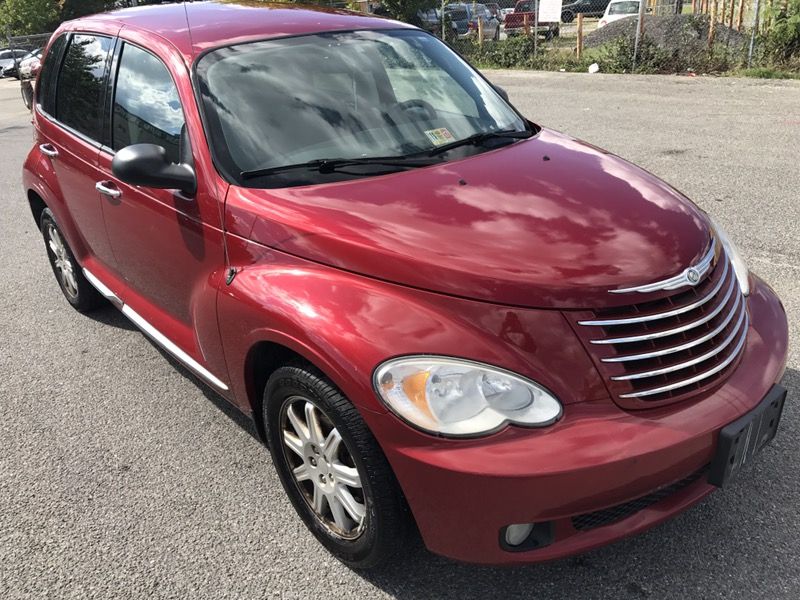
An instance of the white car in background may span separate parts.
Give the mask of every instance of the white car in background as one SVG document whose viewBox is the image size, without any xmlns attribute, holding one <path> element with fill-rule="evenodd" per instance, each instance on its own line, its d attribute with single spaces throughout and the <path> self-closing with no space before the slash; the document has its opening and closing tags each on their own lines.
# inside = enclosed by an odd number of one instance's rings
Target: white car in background
<svg viewBox="0 0 800 600">
<path fill-rule="evenodd" d="M 638 15 L 640 8 L 640 0 L 611 0 L 606 9 L 598 24 L 598 29 L 614 21 L 629 17 Z"/>
<path fill-rule="evenodd" d="M 34 68 L 40 65 L 40 62 L 42 51 L 41 47 L 29 53 L 19 62 L 18 71 L 20 79 L 30 79 L 32 76 Z"/>
</svg>

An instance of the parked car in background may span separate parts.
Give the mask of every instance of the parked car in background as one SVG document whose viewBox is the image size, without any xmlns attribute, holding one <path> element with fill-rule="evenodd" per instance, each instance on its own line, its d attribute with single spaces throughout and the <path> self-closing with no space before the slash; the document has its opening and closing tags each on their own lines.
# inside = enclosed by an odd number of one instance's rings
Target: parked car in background
<svg viewBox="0 0 800 600">
<path fill-rule="evenodd" d="M 538 35 L 543 35 L 547 40 L 559 35 L 559 23 L 547 22 L 536 22 L 536 12 L 538 9 L 538 0 L 518 0 L 512 13 L 506 15 L 504 25 L 504 31 L 508 36 L 523 35 L 527 32 Z M 526 20 L 528 25 L 526 30 Z"/>
<path fill-rule="evenodd" d="M 425 10 L 419 10 L 417 13 L 417 23 L 419 27 L 435 35 L 440 36 L 441 34 L 441 14 L 439 9 L 433 8 Z"/>
<path fill-rule="evenodd" d="M 611 0 L 607 7 L 598 24 L 598 28 L 603 27 L 611 22 L 638 15 L 640 8 L 640 0 Z"/>
<path fill-rule="evenodd" d="M 35 68 L 40 65 L 40 60 L 42 52 L 41 47 L 25 55 L 20 61 L 18 66 L 19 78 L 22 79 L 27 79 L 31 78 Z"/>
<path fill-rule="evenodd" d="M 485 4 L 458 3 L 445 6 L 445 18 L 454 26 L 453 30 L 458 38 L 470 38 L 477 37 L 479 29 L 479 21 L 483 25 L 483 39 L 499 40 L 501 25 L 499 19 L 493 16 Z"/>
<path fill-rule="evenodd" d="M 578 14 L 582 14 L 586 17 L 599 17 L 603 14 L 610 0 L 577 0 L 562 4 L 561 15 L 561 21 L 564 23 L 569 23 L 573 21 Z"/>
<path fill-rule="evenodd" d="M 529 121 L 484 77 L 437 38 L 411 25 L 351 12 L 266 2 L 223 0 L 125 10 L 69 21 L 54 33 L 43 62 L 33 111 L 34 141 L 23 167 L 23 193 L 64 300 L 81 313 L 112 304 L 156 344 L 253 421 L 253 429 L 272 452 L 272 464 L 298 516 L 322 545 L 351 568 L 403 561 L 418 533 L 431 551 L 463 561 L 491 564 L 534 563 L 573 555 L 648 529 L 681 512 L 733 481 L 777 433 L 784 402 L 789 335 L 786 313 L 772 288 L 748 270 L 733 243 L 709 215 L 674 188 L 612 153 Z M 249 533 L 254 558 L 276 561 L 298 537 L 266 536 L 260 522 Z M 735 494 L 755 493 L 766 510 L 786 499 L 750 485 Z M 148 366 L 129 354 L 108 368 L 130 368 L 146 378 Z M 664 565 L 686 557 L 674 539 L 662 546 Z M 162 407 L 178 427 L 183 419 L 166 391 Z M 94 419 L 87 403 L 85 428 L 118 427 L 118 423 Z M 253 484 L 223 492 L 241 500 L 244 489 L 267 488 Z M 266 501 L 250 497 L 256 523 Z M 3 231 L 27 244 L 23 227 Z M 214 514 L 213 528 L 225 529 L 224 514 Z M 58 403 L 42 402 L 39 409 L 59 413 Z M 242 467 L 240 476 L 266 476 Z M 415 558 L 408 576 L 424 567 Z M 71 348 L 69 337 L 52 346 Z M 208 488 L 186 491 L 199 498 Z"/>
<path fill-rule="evenodd" d="M 0 78 L 10 76 L 14 76 L 18 78 L 18 64 L 20 60 L 28 54 L 29 50 L 17 49 L 4 49 L 0 51 Z"/>
<path fill-rule="evenodd" d="M 488 8 L 488 9 L 492 16 L 496 18 L 498 21 L 503 22 L 503 17 L 502 12 L 499 4 L 495 3 L 488 3 L 484 5 Z"/>
</svg>

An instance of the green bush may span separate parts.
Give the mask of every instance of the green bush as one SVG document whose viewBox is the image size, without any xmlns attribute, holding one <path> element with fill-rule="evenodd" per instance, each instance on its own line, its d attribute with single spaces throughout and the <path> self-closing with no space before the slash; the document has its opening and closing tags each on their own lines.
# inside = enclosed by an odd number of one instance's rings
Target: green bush
<svg viewBox="0 0 800 600">
<path fill-rule="evenodd" d="M 796 67 L 800 66 L 800 0 L 788 0 L 777 4 L 767 9 L 772 21 L 771 26 L 761 37 L 763 48 L 762 55 L 767 63 L 783 66 L 790 65 Z"/>
<path fill-rule="evenodd" d="M 554 48 L 540 40 L 538 50 L 534 44 L 534 38 L 530 36 L 513 36 L 504 40 L 484 43 L 482 47 L 474 41 L 461 41 L 457 47 L 463 55 L 475 65 L 482 68 L 513 68 L 545 70 L 585 71 L 593 61 L 588 56 L 577 59 L 573 50 L 561 48 Z"/>
<path fill-rule="evenodd" d="M 487 42 L 481 47 L 474 41 L 461 41 L 457 47 L 469 61 L 481 68 L 513 68 L 575 72 L 585 72 L 592 63 L 599 63 L 601 73 L 639 73 L 643 74 L 696 72 L 703 73 L 719 73 L 740 67 L 743 59 L 741 52 L 732 50 L 721 44 L 715 45 L 710 52 L 704 48 L 701 52 L 687 54 L 682 50 L 670 51 L 659 46 L 645 34 L 640 40 L 635 70 L 633 62 L 634 39 L 626 36 L 617 37 L 597 48 L 585 50 L 580 60 L 576 57 L 574 49 L 567 46 L 555 47 L 550 43 L 541 43 L 535 55 L 533 37 L 519 36 L 496 42 Z"/>
</svg>

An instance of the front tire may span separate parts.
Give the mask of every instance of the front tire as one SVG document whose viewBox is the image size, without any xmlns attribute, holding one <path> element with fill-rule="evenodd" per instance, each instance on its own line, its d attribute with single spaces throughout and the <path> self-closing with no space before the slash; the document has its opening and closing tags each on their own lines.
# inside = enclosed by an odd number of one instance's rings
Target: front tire
<svg viewBox="0 0 800 600">
<path fill-rule="evenodd" d="M 561 21 L 564 23 L 571 23 L 574 19 L 575 18 L 574 14 L 570 11 L 563 11 L 561 15 Z"/>
<path fill-rule="evenodd" d="M 81 268 L 56 222 L 52 212 L 48 209 L 44 209 L 41 216 L 40 227 L 44 239 L 49 261 L 54 274 L 65 297 L 75 309 L 81 312 L 88 312 L 97 308 L 103 303 L 103 298 L 84 276 Z"/>
<path fill-rule="evenodd" d="M 386 458 L 355 407 L 319 372 L 309 366 L 286 366 L 276 370 L 268 380 L 264 391 L 263 413 L 269 446 L 282 484 L 299 515 L 312 533 L 333 555 L 352 568 L 367 569 L 380 566 L 404 547 L 411 526 L 411 518 L 403 495 Z"/>
</svg>

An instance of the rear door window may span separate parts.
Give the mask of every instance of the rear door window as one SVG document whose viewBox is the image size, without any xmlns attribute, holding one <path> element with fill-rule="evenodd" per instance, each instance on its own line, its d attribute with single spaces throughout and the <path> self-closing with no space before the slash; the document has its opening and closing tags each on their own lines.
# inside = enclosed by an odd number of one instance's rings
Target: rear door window
<svg viewBox="0 0 800 600">
<path fill-rule="evenodd" d="M 74 34 L 70 40 L 58 78 L 56 97 L 56 117 L 59 121 L 92 139 L 99 141 L 102 135 L 103 119 L 103 109 L 105 98 L 107 69 L 109 53 L 114 44 L 110 37 L 82 34 Z"/>
<path fill-rule="evenodd" d="M 176 87 L 165 65 L 151 53 L 126 43 L 123 48 L 118 71 L 112 118 L 112 146 L 115 151 L 136 143 L 150 143 L 164 147 L 170 162 L 180 163 L 180 142 L 182 129 L 184 125 L 184 116 Z"/>
</svg>

